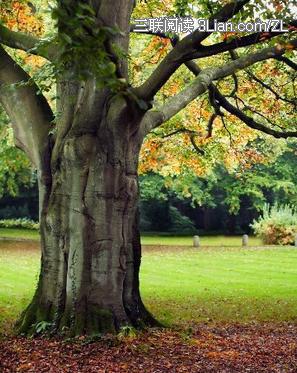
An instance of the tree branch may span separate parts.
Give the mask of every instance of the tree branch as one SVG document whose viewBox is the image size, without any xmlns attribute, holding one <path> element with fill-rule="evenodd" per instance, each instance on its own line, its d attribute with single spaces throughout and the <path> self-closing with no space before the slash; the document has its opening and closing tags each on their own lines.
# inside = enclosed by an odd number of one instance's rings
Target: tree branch
<svg viewBox="0 0 297 373">
<path fill-rule="evenodd" d="M 180 128 L 176 130 L 162 136 L 162 138 L 165 138 L 173 136 L 180 133 L 185 133 L 196 136 L 201 136 L 201 133 L 182 127 L 183 128 Z"/>
<path fill-rule="evenodd" d="M 222 107 L 230 113 L 234 115 L 244 122 L 247 125 L 251 128 L 255 129 L 278 138 L 280 138 L 297 137 L 297 131 L 290 131 L 286 132 L 282 131 L 277 131 L 257 122 L 251 117 L 250 117 L 233 105 L 222 95 L 221 95 L 219 91 L 217 91 L 216 95 L 217 99 Z"/>
<path fill-rule="evenodd" d="M 283 62 L 287 65 L 293 69 L 297 71 L 297 64 L 288 58 L 284 56 L 277 56 L 276 59 Z"/>
<path fill-rule="evenodd" d="M 243 112 L 248 111 L 252 112 L 252 113 L 257 115 L 261 117 L 269 123 L 270 125 L 278 127 L 282 129 L 283 128 L 279 125 L 275 123 L 264 115 L 264 114 L 258 111 L 254 108 L 249 105 L 247 105 L 245 101 L 241 98 L 237 96 L 233 97 L 236 101 L 236 108 Z M 244 106 L 241 109 L 238 103 L 239 102 Z M 227 98 L 226 95 L 225 97 Z"/>
<path fill-rule="evenodd" d="M 147 112 L 143 119 L 142 125 L 146 134 L 152 129 L 155 128 L 168 120 L 184 108 L 192 101 L 207 90 L 213 81 L 226 77 L 255 63 L 284 54 L 286 50 L 285 48 L 273 47 L 269 48 L 266 48 L 256 53 L 241 57 L 238 59 L 228 63 L 221 67 L 209 68 L 203 70 L 199 72 L 197 78 L 183 90 L 172 98 L 168 99 L 162 107 L 158 109 L 153 109 Z M 290 42 L 294 48 L 297 48 L 297 39 Z"/>
<path fill-rule="evenodd" d="M 43 169 L 45 157 L 45 151 L 48 146 L 48 137 L 51 126 L 51 122 L 54 116 L 45 98 L 41 95 L 37 95 L 38 87 L 30 81 L 30 77 L 8 54 L 0 45 L 0 102 L 4 108 L 10 119 L 13 127 L 16 145 L 26 152 L 33 163 L 39 170 Z"/>
<path fill-rule="evenodd" d="M 191 59 L 195 59 L 202 58 L 219 54 L 223 52 L 231 51 L 241 47 L 245 47 L 269 40 L 284 33 L 282 30 L 278 32 L 273 32 L 265 33 L 264 37 L 262 32 L 259 32 L 247 35 L 240 38 L 235 38 L 230 41 L 224 41 L 219 43 L 206 46 L 200 46 L 198 51 L 197 51 L 191 55 Z M 295 20 L 292 24 L 297 23 Z"/>
<path fill-rule="evenodd" d="M 43 57 L 50 60 L 53 59 L 54 53 L 53 49 L 49 46 L 41 45 L 41 40 L 31 35 L 19 32 L 15 32 L 10 30 L 4 26 L 0 24 L 0 43 L 11 48 L 15 49 L 19 49 L 25 51 L 29 53 Z"/>
<path fill-rule="evenodd" d="M 205 151 L 203 149 L 199 148 L 195 141 L 195 135 L 193 134 L 190 135 L 190 140 L 193 147 L 197 153 L 203 156 L 204 154 L 205 156 Z"/>
<path fill-rule="evenodd" d="M 267 127 L 262 124 L 258 123 L 252 118 L 248 116 L 244 113 L 238 108 L 233 105 L 223 96 L 215 85 L 211 82 L 209 89 L 210 89 L 210 93 L 216 102 L 216 104 L 222 107 L 231 114 L 235 115 L 251 128 L 259 130 L 262 132 L 266 133 L 278 138 L 297 137 L 297 131 L 285 132 L 281 131 L 277 131 Z M 193 61 L 190 61 L 185 64 L 193 74 L 197 76 L 200 74 L 201 70 L 197 64 Z M 208 136 L 211 135 L 212 125 L 210 130 L 208 127 Z"/>
<path fill-rule="evenodd" d="M 135 92 L 138 97 L 144 100 L 150 101 L 159 90 L 183 62 L 192 59 L 192 54 L 196 52 L 198 47 L 201 47 L 201 42 L 207 38 L 212 32 L 202 32 L 197 30 L 192 33 L 181 40 L 176 45 L 167 55 L 157 67 L 147 80 L 140 86 L 135 89 Z M 214 20 L 225 22 L 226 21 L 239 12 L 250 0 L 234 0 L 226 5 L 215 15 L 208 21 L 212 28 Z"/>
<path fill-rule="evenodd" d="M 168 134 L 162 136 L 162 138 L 167 138 L 173 136 L 177 134 L 183 133 L 184 134 L 188 134 L 192 145 L 197 153 L 201 155 L 204 155 L 205 153 L 203 149 L 199 148 L 197 144 L 196 145 L 195 137 L 197 136 L 201 136 L 201 133 L 188 129 L 184 128 L 180 128 Z"/>
<path fill-rule="evenodd" d="M 297 102 L 297 98 L 291 99 L 289 99 L 285 97 L 283 97 L 279 94 L 271 87 L 256 76 L 256 75 L 249 71 L 246 71 L 247 75 L 252 79 L 255 81 L 264 88 L 268 90 L 274 95 L 277 100 L 280 100 L 288 103 L 292 105 L 296 106 Z"/>
</svg>

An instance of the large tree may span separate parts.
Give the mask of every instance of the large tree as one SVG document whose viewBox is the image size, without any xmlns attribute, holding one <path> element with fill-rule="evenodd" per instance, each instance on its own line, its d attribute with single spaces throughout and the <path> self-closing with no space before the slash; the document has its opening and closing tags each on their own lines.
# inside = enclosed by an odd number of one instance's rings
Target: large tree
<svg viewBox="0 0 297 373">
<path fill-rule="evenodd" d="M 296 128 L 279 128 L 249 116 L 231 97 L 225 97 L 215 82 L 231 76 L 235 79 L 238 72 L 266 59 L 278 59 L 289 69 L 296 70 L 296 63 L 284 54 L 297 48 L 297 40 L 293 37 L 295 22 L 289 19 L 287 25 L 289 32 L 260 32 L 236 35 L 219 42 L 211 33 L 197 30 L 182 38 L 158 32 L 158 37 L 171 40 L 172 48 L 154 70 L 137 86 L 132 87 L 128 72 L 129 37 L 136 27 L 130 22 L 135 0 L 84 0 L 58 0 L 52 12 L 56 28 L 54 37 L 41 40 L 30 34 L 17 32 L 9 27 L 9 23 L 0 27 L 0 101 L 11 121 L 17 146 L 24 150 L 38 171 L 42 257 L 40 278 L 36 292 L 30 305 L 24 312 L 19 323 L 19 331 L 29 333 L 37 322 L 46 321 L 53 332 L 66 331 L 71 334 L 89 334 L 120 329 L 124 325 L 152 325 L 156 323 L 143 305 L 139 291 L 139 273 L 141 250 L 138 222 L 138 159 L 143 140 L 152 131 L 172 118 L 194 100 L 208 91 L 216 114 L 226 111 L 237 117 L 248 126 L 278 137 L 288 138 L 297 135 Z M 210 15 L 210 26 L 215 20 L 226 21 L 234 17 L 251 19 L 255 6 L 265 8 L 268 2 L 243 0 L 218 2 L 198 1 L 187 10 Z M 19 61 L 11 49 L 17 49 L 46 58 L 53 68 L 56 84 L 55 104 L 47 100 L 34 80 Z M 156 99 L 157 94 L 184 63 L 194 75 L 191 82 L 172 97 L 159 105 Z M 204 69 L 198 65 L 201 59 L 221 55 L 225 56 Z M 195 142 L 200 133 L 180 128 L 176 130 L 188 132 L 193 146 L 199 150 Z M 187 1 L 178 1 L 175 10 L 182 15 L 187 9 Z M 6 15 L 11 4 L 15 7 L 21 2 L 3 1 L 1 6 Z M 282 8 L 282 1 L 275 1 L 277 11 L 289 12 L 290 7 Z M 34 2 L 24 2 L 35 12 Z M 272 42 L 281 33 L 282 39 Z M 268 11 L 273 14 L 273 8 Z"/>
</svg>

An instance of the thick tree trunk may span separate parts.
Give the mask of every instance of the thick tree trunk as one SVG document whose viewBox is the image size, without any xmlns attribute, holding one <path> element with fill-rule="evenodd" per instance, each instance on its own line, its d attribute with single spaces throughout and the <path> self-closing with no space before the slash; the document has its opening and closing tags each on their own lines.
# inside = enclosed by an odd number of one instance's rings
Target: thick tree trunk
<svg viewBox="0 0 297 373">
<path fill-rule="evenodd" d="M 154 320 L 146 310 L 141 300 L 139 292 L 139 272 L 141 253 L 138 225 L 138 190 L 137 169 L 139 152 L 142 140 L 138 133 L 137 120 L 129 114 L 130 109 L 125 99 L 116 99 L 101 119 L 99 124 L 94 125 L 88 120 L 85 126 L 72 124 L 71 129 L 62 137 L 57 137 L 51 157 L 51 178 L 41 180 L 41 245 L 42 249 L 41 272 L 37 290 L 31 304 L 23 314 L 18 326 L 20 331 L 26 333 L 34 331 L 34 325 L 45 320 L 53 332 L 64 331 L 71 335 L 88 334 L 117 330 L 124 325 L 134 325 L 153 324 Z"/>
</svg>

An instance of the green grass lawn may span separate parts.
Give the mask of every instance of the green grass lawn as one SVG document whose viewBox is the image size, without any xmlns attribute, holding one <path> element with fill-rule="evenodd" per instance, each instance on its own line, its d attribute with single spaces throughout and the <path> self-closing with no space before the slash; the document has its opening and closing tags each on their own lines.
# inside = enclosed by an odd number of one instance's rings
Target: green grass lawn
<svg viewBox="0 0 297 373">
<path fill-rule="evenodd" d="M 193 246 L 193 236 L 176 236 L 152 234 L 142 234 L 142 244 L 147 245 L 162 245 L 185 246 Z M 221 236 L 201 236 L 200 241 L 202 246 L 221 246 L 225 247 L 232 246 L 241 246 L 242 240 L 241 236 Z M 39 235 L 38 231 L 27 229 L 0 228 L 0 237 L 26 239 L 39 240 Z M 249 237 L 249 246 L 261 246 L 262 242 L 261 239 L 254 237 Z"/>
<path fill-rule="evenodd" d="M 213 322 L 266 322 L 297 321 L 297 251 L 292 248 L 278 248 L 247 249 L 235 248 L 212 248 L 197 250 L 191 248 L 161 251 L 146 252 L 143 259 L 141 288 L 143 296 L 152 313 L 165 323 L 180 323 L 192 321 Z"/>
<path fill-rule="evenodd" d="M 39 262 L 40 256 L 38 246 L 38 242 L 22 242 L 0 241 L 0 334 L 2 328 L 9 329 L 16 316 L 21 312 L 28 303 L 33 294 L 35 286 L 37 282 L 39 267 Z"/>
<path fill-rule="evenodd" d="M 39 233 L 37 230 L 25 229 L 20 229 L 4 228 L 0 228 L 0 238 L 6 237 L 4 238 L 9 238 L 16 239 L 14 238 L 21 239 L 27 239 L 38 240 L 39 238 Z"/>
<path fill-rule="evenodd" d="M 208 248 L 196 249 L 189 247 L 170 247 L 146 246 L 144 250 L 141 274 L 141 290 L 145 302 L 154 315 L 163 322 L 170 325 L 197 322 L 240 322 L 269 321 L 276 322 L 297 320 L 297 249 L 282 247 L 276 248 Z M 39 267 L 39 250 L 37 241 L 16 242 L 10 241 L 0 241 L 0 330 L 9 330 L 13 321 L 29 301 L 33 294 L 37 282 Z"/>
</svg>

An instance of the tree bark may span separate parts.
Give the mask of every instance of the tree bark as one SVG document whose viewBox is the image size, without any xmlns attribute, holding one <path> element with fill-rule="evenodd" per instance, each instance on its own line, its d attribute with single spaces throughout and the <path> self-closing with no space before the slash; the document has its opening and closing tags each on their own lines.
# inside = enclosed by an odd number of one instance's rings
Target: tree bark
<svg viewBox="0 0 297 373">
<path fill-rule="evenodd" d="M 91 114 L 88 108 L 77 114 L 72 122 L 64 132 L 57 135 L 50 156 L 50 177 L 46 178 L 46 184 L 40 179 L 41 212 L 40 216 L 42 257 L 40 278 L 36 292 L 31 304 L 24 312 L 18 324 L 20 333 L 32 333 L 39 322 L 46 321 L 51 331 L 55 333 L 64 331 L 71 335 L 92 334 L 115 331 L 124 325 L 153 325 L 155 321 L 143 306 L 139 291 L 139 271 L 141 256 L 141 250 L 138 226 L 138 186 L 137 167 L 142 138 L 139 132 L 139 114 L 125 98 L 117 96 L 102 100 L 101 113 L 97 115 L 100 121 L 90 121 Z M 64 128 L 62 123 L 59 128 Z"/>
</svg>

